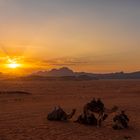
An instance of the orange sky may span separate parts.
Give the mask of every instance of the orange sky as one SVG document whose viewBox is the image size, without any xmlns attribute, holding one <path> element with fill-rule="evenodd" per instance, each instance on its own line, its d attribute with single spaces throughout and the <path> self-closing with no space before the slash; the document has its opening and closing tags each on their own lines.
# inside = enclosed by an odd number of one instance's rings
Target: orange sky
<svg viewBox="0 0 140 140">
<path fill-rule="evenodd" d="M 132 71 L 140 70 L 140 64 L 138 60 L 140 60 L 140 26 L 139 28 L 140 22 L 140 2 L 134 0 L 133 2 L 129 0 L 125 3 L 119 0 L 115 2 L 109 0 L 100 2 L 89 0 L 86 2 L 82 0 L 72 1 L 64 0 L 39 0 L 41 1 L 33 0 L 28 1 L 16 0 L 0 0 L 0 15 L 1 19 L 0 26 L 0 54 L 1 72 L 16 72 L 14 70 L 4 66 L 7 62 L 7 57 L 14 58 L 18 58 L 17 63 L 23 63 L 22 67 L 15 70 L 19 73 L 28 73 L 37 70 L 48 70 L 48 69 L 66 66 L 71 68 L 76 71 L 99 72 Z"/>
</svg>

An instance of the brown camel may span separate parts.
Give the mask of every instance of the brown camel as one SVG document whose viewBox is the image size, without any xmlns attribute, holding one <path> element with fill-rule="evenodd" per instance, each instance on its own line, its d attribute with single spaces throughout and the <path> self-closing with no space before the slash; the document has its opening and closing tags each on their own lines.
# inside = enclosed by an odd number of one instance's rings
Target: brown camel
<svg viewBox="0 0 140 140">
<path fill-rule="evenodd" d="M 51 121 L 64 121 L 68 120 L 72 118 L 76 111 L 76 109 L 73 109 L 71 113 L 69 114 L 68 114 L 60 107 L 55 107 L 55 108 L 52 112 L 48 114 L 47 119 Z"/>
<path fill-rule="evenodd" d="M 116 112 L 118 109 L 118 108 L 119 107 L 115 106 L 111 109 L 106 109 L 104 106 L 103 102 L 99 99 L 96 101 L 94 97 L 93 100 L 85 105 L 83 110 L 84 114 L 89 114 L 89 112 L 91 112 L 98 115 L 97 120 L 98 127 L 99 126 L 101 126 L 102 121 L 103 121 L 107 118 L 109 114 Z"/>
</svg>

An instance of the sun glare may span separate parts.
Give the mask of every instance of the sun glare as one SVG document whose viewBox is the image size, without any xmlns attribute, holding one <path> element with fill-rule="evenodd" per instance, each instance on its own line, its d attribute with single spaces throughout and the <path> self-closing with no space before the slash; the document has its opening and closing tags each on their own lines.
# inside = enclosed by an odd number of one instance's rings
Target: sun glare
<svg viewBox="0 0 140 140">
<path fill-rule="evenodd" d="M 14 60 L 9 59 L 8 62 L 7 66 L 8 68 L 15 69 L 21 67 L 21 66 L 22 65 Z"/>
<path fill-rule="evenodd" d="M 10 63 L 12 64 L 8 64 L 8 67 L 14 69 L 20 67 L 20 64 L 14 63 Z"/>
</svg>

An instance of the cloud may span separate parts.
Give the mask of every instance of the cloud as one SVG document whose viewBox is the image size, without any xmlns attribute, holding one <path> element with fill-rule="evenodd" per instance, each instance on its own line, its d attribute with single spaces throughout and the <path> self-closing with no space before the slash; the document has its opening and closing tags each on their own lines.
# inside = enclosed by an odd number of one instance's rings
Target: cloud
<svg viewBox="0 0 140 140">
<path fill-rule="evenodd" d="M 44 64 L 48 64 L 54 66 L 73 66 L 80 65 L 84 65 L 89 63 L 89 61 L 85 60 L 84 60 L 81 58 L 73 58 L 67 57 L 63 57 L 61 58 L 57 58 L 48 60 L 44 60 L 43 62 Z"/>
</svg>

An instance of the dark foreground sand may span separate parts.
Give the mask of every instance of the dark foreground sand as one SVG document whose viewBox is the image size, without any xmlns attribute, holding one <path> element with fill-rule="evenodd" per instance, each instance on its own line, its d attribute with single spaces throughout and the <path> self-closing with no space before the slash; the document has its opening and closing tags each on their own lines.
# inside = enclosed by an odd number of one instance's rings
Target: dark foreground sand
<svg viewBox="0 0 140 140">
<path fill-rule="evenodd" d="M 117 80 L 103 81 L 97 81 L 42 81 L 44 82 L 36 81 L 0 81 L 0 91 L 9 91 L 18 90 L 30 92 L 32 93 L 32 95 L 8 94 L 0 94 L 0 140 L 124 140 L 129 139 L 136 140 L 140 140 L 140 81 L 133 80 L 121 81 Z M 109 117 L 103 125 L 102 128 L 97 128 L 90 126 L 86 126 L 74 123 L 72 122 L 79 114 L 82 109 L 83 105 L 94 97 L 100 97 L 104 100 L 105 104 L 108 108 L 112 107 L 113 105 L 117 105 L 123 109 L 126 109 L 131 121 L 129 130 L 124 130 L 116 131 L 112 129 L 111 125 L 112 121 L 111 122 L 112 116 Z M 68 122 L 50 122 L 46 120 L 47 113 L 56 105 L 62 105 L 66 111 L 70 112 L 72 108 L 77 108 L 77 112 L 73 119 Z"/>
</svg>

